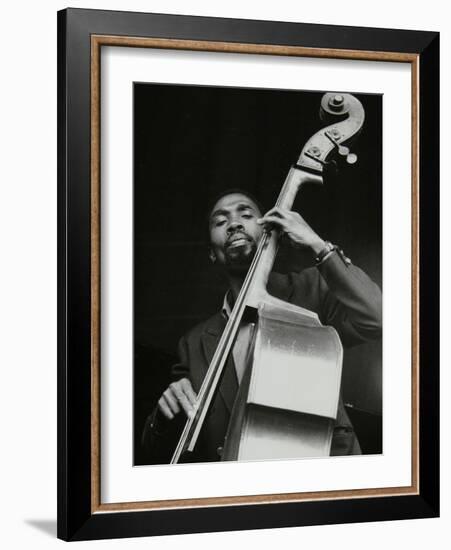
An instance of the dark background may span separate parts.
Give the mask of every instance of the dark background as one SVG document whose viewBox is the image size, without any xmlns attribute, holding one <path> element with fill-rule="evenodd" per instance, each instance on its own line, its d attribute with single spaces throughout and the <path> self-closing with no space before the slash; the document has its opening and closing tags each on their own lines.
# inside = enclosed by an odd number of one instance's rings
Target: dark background
<svg viewBox="0 0 451 550">
<path fill-rule="evenodd" d="M 134 386 L 134 464 L 146 464 L 147 460 L 140 447 L 140 437 L 145 419 L 168 384 L 170 367 L 177 359 L 177 341 L 191 327 L 215 313 L 220 308 L 227 286 L 222 274 L 209 262 L 206 217 L 209 203 L 221 191 L 235 186 L 254 192 L 266 210 L 273 206 L 290 166 L 297 160 L 305 142 L 320 129 L 319 108 L 323 92 L 249 89 L 134 83 Z M 351 149 L 359 158 L 357 165 L 340 164 L 338 173 L 331 172 L 324 178 L 325 186 L 304 186 L 293 205 L 323 238 L 340 245 L 348 256 L 381 286 L 382 279 L 382 96 L 356 94 L 364 106 L 366 118 L 362 132 Z M 344 399 L 365 453 L 381 452 L 382 374 L 381 366 L 382 346 L 380 342 L 362 345 L 345 351 L 342 388 Z M 301 269 L 313 264 L 310 253 L 282 248 L 276 261 L 275 270 L 282 272 Z"/>
</svg>

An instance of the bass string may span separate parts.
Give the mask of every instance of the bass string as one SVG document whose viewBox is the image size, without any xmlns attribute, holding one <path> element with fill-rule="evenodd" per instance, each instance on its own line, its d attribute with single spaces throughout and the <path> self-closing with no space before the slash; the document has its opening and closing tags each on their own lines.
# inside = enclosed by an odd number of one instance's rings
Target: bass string
<svg viewBox="0 0 451 550">
<path fill-rule="evenodd" d="M 229 343 L 234 337 L 234 333 L 241 319 L 246 302 L 246 298 L 255 272 L 259 266 L 260 261 L 268 240 L 269 234 L 265 233 L 260 240 L 258 247 L 241 289 L 231 313 L 229 320 L 225 328 L 211 363 L 212 366 L 218 356 L 223 357 Z M 210 369 L 208 369 L 205 379 L 210 378 L 209 373 Z M 203 385 L 202 386 L 199 395 L 201 394 Z"/>
<path fill-rule="evenodd" d="M 260 240 L 257 249 L 238 296 L 233 308 L 230 316 L 198 394 L 196 406 L 197 413 L 193 416 L 188 418 L 173 457 L 180 457 L 183 451 L 189 446 L 193 445 L 193 438 L 188 442 L 191 432 L 194 435 L 199 432 L 201 428 L 216 389 L 217 383 L 224 367 L 241 320 L 244 310 L 247 296 L 255 274 L 263 257 L 264 251 L 268 243 L 271 233 L 266 230 Z M 287 187 L 287 182 L 283 185 L 276 202 L 276 206 L 280 206 L 286 193 Z"/>
<path fill-rule="evenodd" d="M 211 363 L 199 392 L 199 402 L 202 400 L 204 392 L 207 390 L 211 379 L 216 375 L 216 368 L 212 368 L 219 358 L 224 357 L 224 354 L 228 355 L 227 347 L 230 347 L 230 340 L 233 340 L 240 320 L 243 314 L 247 295 L 255 273 L 258 268 L 271 233 L 266 231 L 261 238 L 252 262 L 244 281 L 230 316 Z M 287 193 L 289 184 L 289 178 L 287 178 L 278 196 L 275 206 L 280 206 Z"/>
<path fill-rule="evenodd" d="M 210 366 L 208 370 L 203 383 L 199 392 L 199 402 L 201 401 L 205 392 L 216 372 L 215 363 L 219 363 L 228 353 L 227 348 L 231 346 L 231 341 L 233 341 L 234 337 L 243 313 L 249 288 L 252 281 L 253 275 L 258 267 L 259 262 L 266 244 L 267 238 L 266 233 L 260 241 L 252 263 L 231 313 L 230 317 L 219 342 Z"/>
<path fill-rule="evenodd" d="M 208 409 L 214 394 L 216 384 L 213 384 L 215 378 L 218 379 L 223 369 L 230 350 L 231 345 L 233 341 L 243 313 L 247 294 L 254 274 L 257 268 L 268 240 L 269 233 L 265 232 L 260 241 L 256 252 L 243 284 L 228 322 L 224 331 L 200 389 L 198 395 L 196 406 L 198 413 L 187 419 L 182 434 L 171 462 L 177 462 L 183 452 L 187 447 L 192 445 L 192 441 L 188 442 L 191 433 L 198 433 L 201 428 Z"/>
</svg>

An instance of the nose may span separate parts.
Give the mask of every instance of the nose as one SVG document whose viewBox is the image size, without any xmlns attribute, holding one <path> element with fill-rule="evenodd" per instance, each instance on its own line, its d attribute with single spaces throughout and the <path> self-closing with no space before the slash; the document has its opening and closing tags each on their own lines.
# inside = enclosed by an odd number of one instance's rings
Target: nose
<svg viewBox="0 0 451 550">
<path fill-rule="evenodd" d="M 229 223 L 227 227 L 227 233 L 230 234 L 240 229 L 242 230 L 245 228 L 244 227 L 241 221 L 237 219 L 233 219 L 233 217 L 229 222 Z"/>
</svg>

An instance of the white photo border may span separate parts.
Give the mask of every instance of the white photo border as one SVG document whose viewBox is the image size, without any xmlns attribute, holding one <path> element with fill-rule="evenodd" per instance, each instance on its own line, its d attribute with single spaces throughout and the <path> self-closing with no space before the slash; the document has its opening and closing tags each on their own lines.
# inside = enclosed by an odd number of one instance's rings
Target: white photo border
<svg viewBox="0 0 451 550">
<path fill-rule="evenodd" d="M 412 478 L 412 400 L 412 323 L 411 286 L 412 214 L 411 205 L 412 181 L 411 64 L 403 63 L 207 52 L 101 46 L 101 265 L 102 275 L 101 298 L 101 424 L 100 483 L 102 504 L 237 496 L 348 490 L 410 486 Z M 132 139 L 132 90 L 134 81 L 308 90 L 331 90 L 383 94 L 383 246 L 384 316 L 383 455 L 243 463 L 225 463 L 132 467 L 133 410 L 132 221 L 133 162 Z"/>
</svg>

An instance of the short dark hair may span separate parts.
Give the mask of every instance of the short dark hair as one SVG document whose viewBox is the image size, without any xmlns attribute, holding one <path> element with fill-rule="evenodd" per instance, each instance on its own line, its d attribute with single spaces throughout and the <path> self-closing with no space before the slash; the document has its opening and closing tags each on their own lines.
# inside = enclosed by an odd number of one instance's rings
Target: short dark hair
<svg viewBox="0 0 451 550">
<path fill-rule="evenodd" d="M 209 226 L 210 217 L 214 207 L 219 200 L 228 195 L 235 194 L 241 194 L 252 200 L 252 201 L 258 208 L 261 214 L 265 213 L 260 202 L 253 194 L 253 193 L 247 190 L 239 188 L 227 188 L 216 195 L 209 202 L 207 212 L 207 223 Z"/>
</svg>

